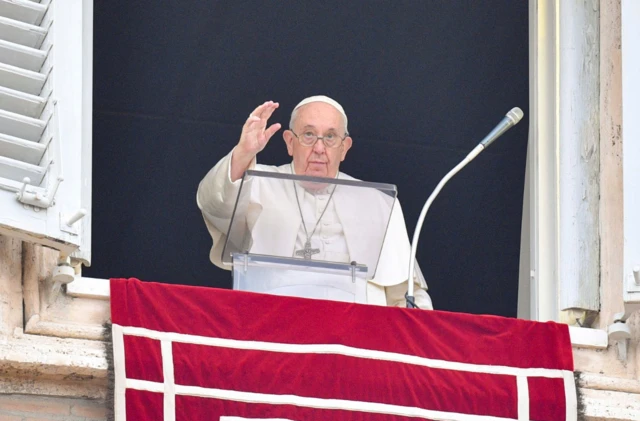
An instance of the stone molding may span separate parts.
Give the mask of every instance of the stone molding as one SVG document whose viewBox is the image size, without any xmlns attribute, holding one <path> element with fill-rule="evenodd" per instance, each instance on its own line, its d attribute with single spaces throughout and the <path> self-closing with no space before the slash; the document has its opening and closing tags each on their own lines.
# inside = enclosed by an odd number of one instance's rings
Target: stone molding
<svg viewBox="0 0 640 421">
<path fill-rule="evenodd" d="M 25 334 L 17 328 L 14 336 L 7 338 L 0 338 L 0 393 L 15 393 L 95 398 L 104 399 L 106 395 L 108 369 L 104 342 L 78 339 L 60 338 Z"/>
</svg>

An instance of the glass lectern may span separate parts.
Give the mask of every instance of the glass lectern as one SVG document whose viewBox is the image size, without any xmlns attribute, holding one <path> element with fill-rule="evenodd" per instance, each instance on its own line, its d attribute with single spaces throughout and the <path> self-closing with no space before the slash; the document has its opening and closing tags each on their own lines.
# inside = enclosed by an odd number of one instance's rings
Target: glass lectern
<svg viewBox="0 0 640 421">
<path fill-rule="evenodd" d="M 221 261 L 232 266 L 233 289 L 264 293 L 351 302 L 366 303 L 366 282 L 374 277 L 397 192 L 395 185 L 331 178 L 322 178 L 249 170 L 243 177 L 230 221 L 225 229 L 227 236 Z"/>
</svg>

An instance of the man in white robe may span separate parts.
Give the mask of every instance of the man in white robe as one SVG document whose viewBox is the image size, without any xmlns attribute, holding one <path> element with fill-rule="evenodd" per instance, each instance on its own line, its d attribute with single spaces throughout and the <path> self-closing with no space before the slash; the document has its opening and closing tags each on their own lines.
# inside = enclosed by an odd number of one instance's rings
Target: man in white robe
<svg viewBox="0 0 640 421">
<path fill-rule="evenodd" d="M 367 285 L 367 302 L 371 304 L 398 306 L 406 306 L 407 277 L 410 254 L 410 245 L 401 208 L 397 199 L 393 204 L 389 224 L 383 244 L 382 251 L 371 247 L 371 238 L 376 237 L 375 226 L 384 231 L 389 210 L 382 199 L 378 200 L 380 209 L 369 207 L 365 216 L 375 221 L 370 235 L 355 227 L 362 213 L 356 215 L 357 201 L 362 205 L 363 197 L 356 198 L 340 189 L 323 191 L 296 190 L 294 184 L 283 184 L 261 178 L 249 181 L 250 196 L 249 200 L 259 211 L 247 216 L 253 239 L 251 253 L 299 257 L 305 249 L 313 251 L 312 259 L 347 263 L 352 261 L 363 262 L 370 261 L 380 251 L 380 257 L 375 276 Z M 338 170 L 352 144 L 352 140 L 348 133 L 347 117 L 341 105 L 327 96 L 314 96 L 301 101 L 292 112 L 289 130 L 282 132 L 289 155 L 293 157 L 293 162 L 278 167 L 257 164 L 256 156 L 282 126 L 277 123 L 267 127 L 268 120 L 279 104 L 269 101 L 257 107 L 250 115 L 243 127 L 239 142 L 230 153 L 219 161 L 200 183 L 197 194 L 197 202 L 213 240 L 210 258 L 213 263 L 222 268 L 221 256 L 228 229 L 227 222 L 237 197 L 244 172 L 249 169 L 290 174 L 337 178 L 347 180 L 356 180 Z M 432 309 L 431 299 L 426 291 L 426 284 L 416 264 L 414 297 L 418 308 Z M 270 215 L 264 211 L 268 202 L 294 204 L 285 211 L 279 206 L 278 214 Z M 370 196 L 363 201 L 373 203 Z"/>
</svg>

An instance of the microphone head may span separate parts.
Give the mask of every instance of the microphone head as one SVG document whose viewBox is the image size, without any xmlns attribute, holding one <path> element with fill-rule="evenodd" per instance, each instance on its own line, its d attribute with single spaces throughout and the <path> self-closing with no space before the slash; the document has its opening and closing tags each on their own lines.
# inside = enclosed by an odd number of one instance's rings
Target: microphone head
<svg viewBox="0 0 640 421">
<path fill-rule="evenodd" d="M 524 114 L 522 110 L 518 107 L 515 107 L 509 111 L 505 116 L 511 120 L 513 125 L 517 124 L 522 118 Z"/>
</svg>

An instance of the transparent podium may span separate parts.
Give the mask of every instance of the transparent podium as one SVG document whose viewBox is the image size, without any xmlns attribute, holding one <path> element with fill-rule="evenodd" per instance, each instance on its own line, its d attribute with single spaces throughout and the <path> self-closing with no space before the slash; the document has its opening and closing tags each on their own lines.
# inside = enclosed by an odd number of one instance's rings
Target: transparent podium
<svg viewBox="0 0 640 421">
<path fill-rule="evenodd" d="M 228 233 L 221 261 L 232 268 L 234 289 L 262 293 L 360 303 L 367 303 L 367 282 L 374 277 L 397 193 L 395 185 L 331 178 L 322 178 L 249 170 L 243 177 L 228 225 L 223 231 Z"/>
</svg>

